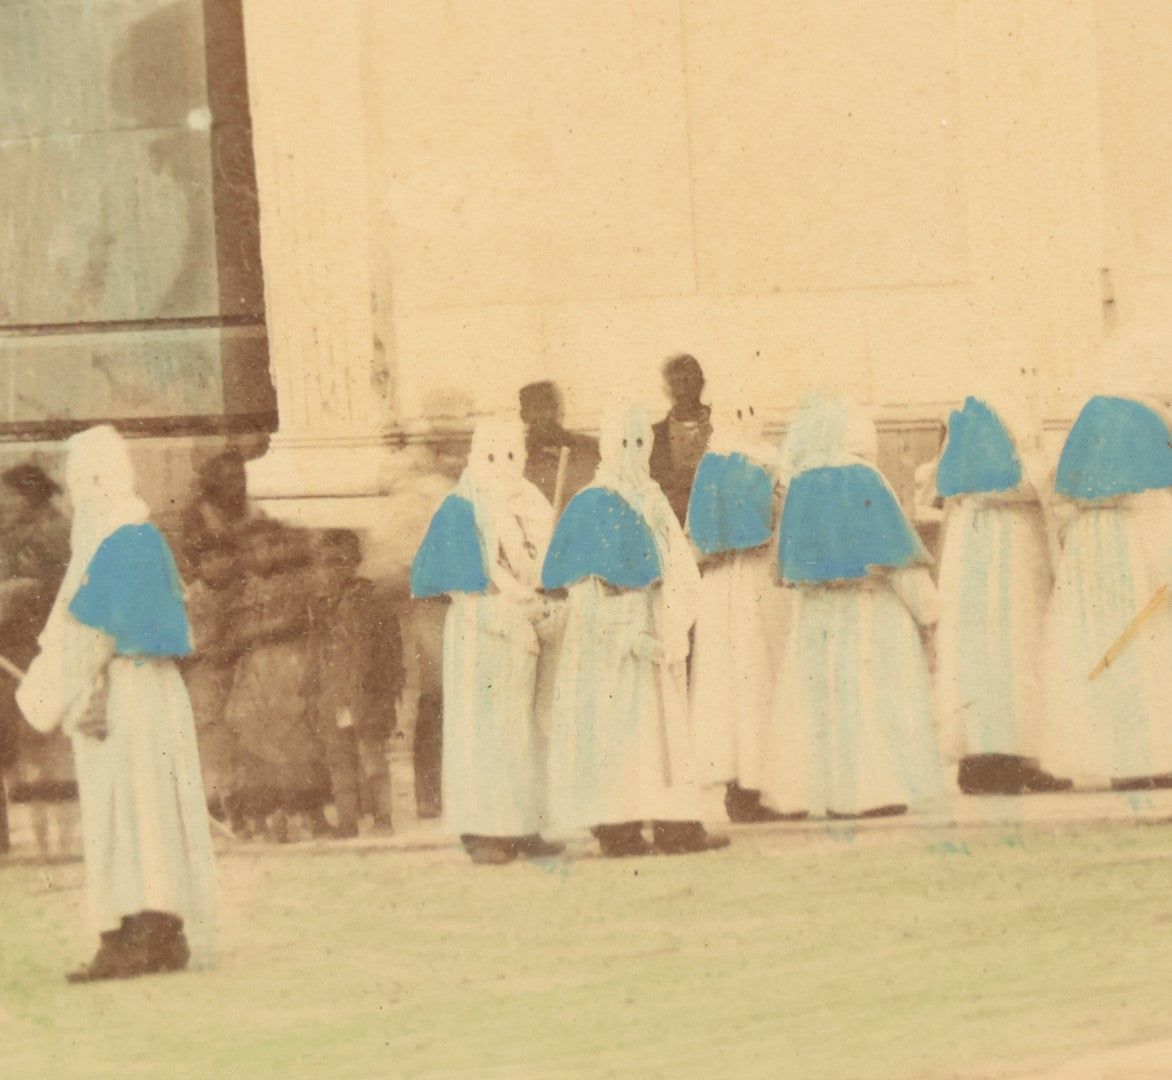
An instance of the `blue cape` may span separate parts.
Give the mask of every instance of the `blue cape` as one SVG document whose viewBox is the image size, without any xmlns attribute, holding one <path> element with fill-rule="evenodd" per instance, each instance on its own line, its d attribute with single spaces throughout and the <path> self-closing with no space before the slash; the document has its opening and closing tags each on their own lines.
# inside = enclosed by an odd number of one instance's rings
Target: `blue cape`
<svg viewBox="0 0 1172 1080">
<path fill-rule="evenodd" d="M 968 396 L 962 410 L 952 412 L 949 419 L 947 443 L 938 467 L 936 479 L 937 493 L 942 497 L 974 493 L 1010 491 L 1022 481 L 1022 468 L 1020 459 L 1009 435 L 999 418 L 984 402 Z"/>
<path fill-rule="evenodd" d="M 1153 409 L 1130 399 L 1098 396 L 1091 399 L 1083 408 L 1066 440 L 1059 463 L 1055 485 L 1056 492 L 1067 497 L 1090 500 L 1172 486 L 1172 451 L 1168 426 Z"/>
<path fill-rule="evenodd" d="M 543 566 L 542 583 L 545 589 L 563 588 L 592 575 L 613 586 L 624 588 L 643 588 L 661 579 L 662 571 L 658 551 L 650 528 L 641 516 L 618 494 L 608 489 L 595 487 L 582 491 L 571 500 L 557 525 Z"/>
<path fill-rule="evenodd" d="M 473 506 L 469 501 L 452 493 L 443 502 L 431 520 L 427 533 L 414 558 L 411 571 L 411 593 L 416 598 L 432 597 L 453 592 L 477 594 L 485 592 L 489 585 Z"/>
<path fill-rule="evenodd" d="M 866 464 L 811 469 L 796 476 L 788 490 L 780 528 L 779 571 L 783 579 L 793 582 L 824 582 L 865 578 L 872 567 L 902 568 L 927 559 L 924 550 L 898 504 L 878 473 Z"/>
<path fill-rule="evenodd" d="M 192 653 L 189 625 L 184 605 L 182 585 L 171 550 L 161 533 L 151 524 L 122 526 L 104 540 L 91 560 L 82 583 L 68 609 L 78 621 L 115 638 L 115 652 L 121 656 L 184 657 Z"/>
<path fill-rule="evenodd" d="M 733 550 L 748 550 L 765 544 L 772 535 L 772 510 L 773 482 L 767 470 L 750 462 L 744 454 L 725 455 L 706 453 L 702 458 L 693 484 L 688 511 L 688 526 L 691 537 L 698 550 L 704 555 Z"/>
</svg>

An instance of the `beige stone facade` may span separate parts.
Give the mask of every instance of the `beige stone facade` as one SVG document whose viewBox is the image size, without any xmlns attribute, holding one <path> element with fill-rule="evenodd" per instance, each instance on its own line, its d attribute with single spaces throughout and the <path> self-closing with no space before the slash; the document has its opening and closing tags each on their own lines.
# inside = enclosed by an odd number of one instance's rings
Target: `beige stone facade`
<svg viewBox="0 0 1172 1080">
<path fill-rule="evenodd" d="M 1172 18 L 1161 0 L 858 0 L 835 4 L 762 0 L 502 0 L 400 4 L 373 0 L 244 0 L 244 15 L 268 322 L 281 428 L 268 455 L 253 465 L 253 487 L 278 512 L 310 521 L 341 517 L 371 526 L 385 550 L 397 492 L 410 482 L 397 447 L 428 435 L 431 413 L 509 409 L 522 382 L 553 377 L 566 389 L 571 424 L 588 428 L 613 394 L 663 408 L 657 364 L 681 349 L 700 357 L 714 389 L 733 376 L 767 401 L 778 425 L 811 385 L 840 386 L 876 407 L 884 422 L 886 461 L 902 478 L 934 448 L 934 424 L 968 391 L 1013 393 L 1057 430 L 1091 391 L 1118 387 L 1172 394 L 1172 200 L 1168 196 L 1172 136 L 1158 105 L 1172 96 Z M 401 567 L 406 547 L 378 557 Z"/>
<path fill-rule="evenodd" d="M 657 366 L 668 354 L 687 349 L 702 359 L 713 393 L 734 378 L 767 402 L 776 427 L 812 385 L 840 386 L 874 406 L 882 419 L 884 464 L 909 502 L 912 469 L 935 450 L 937 421 L 968 391 L 1011 393 L 1047 421 L 1055 438 L 1088 392 L 1121 388 L 1172 395 L 1167 355 L 1172 337 L 1172 136 L 1161 107 L 1172 91 L 1172 18 L 1162 0 L 432 0 L 98 0 L 77 20 L 71 0 L 0 2 L 7 111 L 1 117 L 0 374 L 5 427 L 22 436 L 90 418 L 175 421 L 184 435 L 137 444 L 153 506 L 162 513 L 185 496 L 192 463 L 214 448 L 182 423 L 221 414 L 241 429 L 269 426 L 264 349 L 277 398 L 277 436 L 251 467 L 252 490 L 281 517 L 364 528 L 372 573 L 401 575 L 436 491 L 435 438 L 461 439 L 475 414 L 512 407 L 524 381 L 553 377 L 566 391 L 571 426 L 589 428 L 612 395 L 663 408 Z M 250 214 L 250 143 L 259 195 L 263 299 Z M 54 449 L 8 443 L 4 459 Z"/>
</svg>

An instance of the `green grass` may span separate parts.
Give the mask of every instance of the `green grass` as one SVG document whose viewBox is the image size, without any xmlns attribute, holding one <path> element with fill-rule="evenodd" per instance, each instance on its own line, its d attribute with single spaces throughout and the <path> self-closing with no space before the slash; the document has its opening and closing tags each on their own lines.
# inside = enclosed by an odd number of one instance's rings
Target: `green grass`
<svg viewBox="0 0 1172 1080">
<path fill-rule="evenodd" d="M 0 1075 L 7 1077 L 501 1077 L 782 1077 L 857 1080 L 951 1075 L 993 1062 L 1024 1062 L 1172 1033 L 1172 909 L 1168 887 L 1172 829 L 1088 826 L 1062 833 L 920 832 L 861 834 L 852 842 L 808 833 L 742 834 L 727 852 L 689 858 L 612 862 L 594 859 L 476 869 L 452 852 L 246 853 L 220 859 L 224 910 L 221 960 L 217 971 L 79 988 L 65 985 L 61 972 L 85 955 L 77 934 L 80 866 L 0 868 Z"/>
</svg>

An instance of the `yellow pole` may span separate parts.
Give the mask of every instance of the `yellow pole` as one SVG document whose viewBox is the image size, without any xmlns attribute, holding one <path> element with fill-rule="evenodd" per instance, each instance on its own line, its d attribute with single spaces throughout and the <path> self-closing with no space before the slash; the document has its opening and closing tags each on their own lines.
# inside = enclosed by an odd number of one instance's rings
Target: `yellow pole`
<svg viewBox="0 0 1172 1080">
<path fill-rule="evenodd" d="M 1133 620 L 1108 650 L 1090 674 L 1089 678 L 1092 682 L 1107 669 L 1139 634 L 1143 624 L 1155 614 L 1166 601 L 1169 593 L 1169 584 L 1160 587 L 1148 603 Z"/>
</svg>

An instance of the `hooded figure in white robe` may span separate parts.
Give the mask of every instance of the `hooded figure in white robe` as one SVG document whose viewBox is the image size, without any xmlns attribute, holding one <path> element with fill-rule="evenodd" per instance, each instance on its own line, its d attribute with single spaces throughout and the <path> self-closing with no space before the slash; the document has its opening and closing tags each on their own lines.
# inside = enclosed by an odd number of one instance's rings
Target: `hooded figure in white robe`
<svg viewBox="0 0 1172 1080">
<path fill-rule="evenodd" d="M 1038 770 L 1035 735 L 1043 710 L 1041 650 L 1043 622 L 1052 582 L 1038 438 L 1017 434 L 1004 406 L 998 409 L 972 396 L 949 419 L 947 440 L 935 472 L 935 488 L 945 507 L 944 541 L 939 574 L 941 616 L 937 631 L 937 700 L 946 757 L 959 764 L 958 784 L 965 793 L 1016 794 L 1029 791 L 1061 790 L 1071 786 Z"/>
<path fill-rule="evenodd" d="M 456 488 L 436 512 L 412 566 L 412 592 L 417 598 L 447 594 L 451 599 L 444 626 L 442 795 L 445 829 L 460 838 L 474 861 L 485 864 L 507 864 L 519 854 L 548 857 L 564 849 L 542 841 L 538 834 L 546 822 L 546 773 L 536 709 L 536 684 L 539 650 L 538 625 L 549 616 L 549 604 L 538 594 L 541 564 L 552 530 L 552 508 L 536 487 L 522 477 L 525 460 L 524 435 L 520 422 L 484 421 L 475 428 L 468 464 Z"/>
<path fill-rule="evenodd" d="M 876 469 L 877 443 L 874 424 L 862 411 L 836 399 L 813 398 L 800 410 L 791 429 L 782 466 L 790 480 L 780 527 L 779 575 L 797 588 L 786 656 L 779 673 L 762 787 L 765 802 L 783 813 L 848 817 L 881 816 L 904 812 L 912 802 L 945 795 L 929 678 L 919 629 L 936 621 L 939 602 L 927 568 L 928 557 L 890 489 Z"/>
<path fill-rule="evenodd" d="M 76 982 L 181 969 L 190 959 L 198 967 L 212 962 L 216 923 L 215 868 L 191 706 L 175 659 L 190 654 L 190 638 L 178 572 L 166 540 L 148 520 L 148 508 L 137 495 L 134 474 L 124 442 L 113 428 L 102 426 L 80 433 L 67 442 L 66 482 L 73 508 L 70 564 L 39 643 L 41 647 L 18 691 L 18 703 L 32 726 L 45 733 L 59 726 L 71 737 L 78 781 L 89 913 L 102 944 L 92 963 L 69 977 Z"/>
<path fill-rule="evenodd" d="M 688 715 L 687 676 L 690 631 L 696 617 L 700 579 L 691 548 L 669 502 L 648 471 L 652 432 L 642 408 L 621 408 L 604 413 L 601 428 L 601 462 L 593 483 L 573 498 L 559 522 L 542 573 L 546 590 L 568 590 L 565 630 L 558 671 L 550 749 L 551 813 L 561 828 L 592 827 L 606 856 L 642 855 L 651 852 L 641 832 L 642 822 L 652 820 L 656 849 L 671 854 L 721 847 L 728 840 L 707 835 L 700 822 L 700 801 Z"/>
<path fill-rule="evenodd" d="M 766 729 L 771 720 L 773 685 L 781 659 L 779 644 L 783 593 L 774 574 L 774 447 L 764 440 L 762 411 L 747 394 L 734 392 L 714 403 L 711 416 L 713 428 L 707 451 L 700 461 L 688 508 L 687 531 L 697 552 L 702 575 L 690 675 L 690 702 L 698 781 L 703 785 L 726 785 L 725 808 L 733 822 L 775 821 L 779 815 L 760 804 L 761 769 Z"/>
<path fill-rule="evenodd" d="M 1054 589 L 1045 627 L 1046 710 L 1036 746 L 1043 767 L 1083 785 L 1110 782 L 1121 789 L 1168 783 L 1172 768 L 1172 437 L 1158 411 L 1138 401 L 1119 397 L 1095 397 L 1084 406 L 1064 445 L 1055 480 L 1056 516 L 1065 519 Z"/>
</svg>

